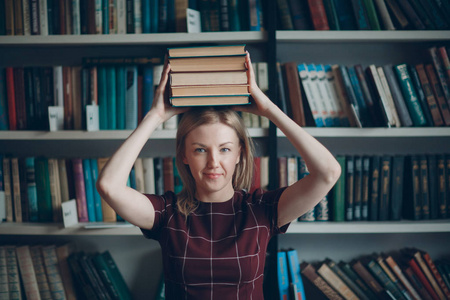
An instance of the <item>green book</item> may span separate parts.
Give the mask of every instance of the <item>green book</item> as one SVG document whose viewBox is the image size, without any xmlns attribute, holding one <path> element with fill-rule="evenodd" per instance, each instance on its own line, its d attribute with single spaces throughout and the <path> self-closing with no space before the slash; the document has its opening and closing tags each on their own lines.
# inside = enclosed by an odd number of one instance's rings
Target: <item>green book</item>
<svg viewBox="0 0 450 300">
<path fill-rule="evenodd" d="M 363 0 L 364 6 L 365 6 L 369 21 L 371 29 L 374 30 L 381 30 L 381 27 L 378 18 L 377 12 L 373 0 Z"/>
<path fill-rule="evenodd" d="M 345 221 L 345 199 L 346 169 L 345 156 L 337 156 L 336 159 L 341 167 L 341 174 L 333 189 L 333 218 L 334 221 Z"/>
<path fill-rule="evenodd" d="M 414 126 L 424 126 L 427 124 L 426 119 L 421 107 L 409 73 L 408 71 L 407 64 L 401 64 L 393 66 L 396 73 L 400 86 L 403 95 L 411 117 L 413 121 Z"/>
<path fill-rule="evenodd" d="M 108 122 L 107 125 L 107 129 L 115 130 L 117 127 L 117 118 L 116 113 L 117 105 L 116 76 L 116 72 L 115 67 L 110 67 L 106 67 L 106 79 L 107 111 L 107 118 Z"/>
<path fill-rule="evenodd" d="M 107 88 L 106 71 L 106 67 L 100 67 L 100 65 L 97 69 L 98 74 L 97 75 L 98 94 L 99 116 L 99 126 L 100 130 L 104 130 L 108 129 L 108 113 Z"/>
<path fill-rule="evenodd" d="M 38 220 L 41 222 L 52 222 L 53 218 L 52 203 L 50 188 L 50 184 L 48 163 L 48 159 L 41 157 L 35 159 L 35 167 L 36 185 L 38 204 Z"/>
<path fill-rule="evenodd" d="M 126 70 L 125 66 L 117 66 L 116 69 L 116 119 L 117 121 L 115 129 L 124 130 L 125 128 L 125 123 L 126 101 L 126 89 L 127 85 Z"/>
<path fill-rule="evenodd" d="M 105 262 L 108 269 L 108 276 L 110 276 L 111 280 L 116 287 L 120 296 L 120 300 L 131 300 L 132 298 L 131 294 L 127 285 L 122 276 L 122 275 L 109 251 L 104 251 L 106 252 L 101 253 L 101 256 Z"/>
</svg>

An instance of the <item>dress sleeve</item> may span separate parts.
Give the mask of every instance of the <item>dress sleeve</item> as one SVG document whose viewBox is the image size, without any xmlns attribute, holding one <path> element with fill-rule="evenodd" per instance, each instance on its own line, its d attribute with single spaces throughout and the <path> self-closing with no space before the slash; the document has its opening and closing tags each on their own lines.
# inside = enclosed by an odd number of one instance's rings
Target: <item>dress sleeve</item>
<svg viewBox="0 0 450 300">
<path fill-rule="evenodd" d="M 155 216 L 153 228 L 151 230 L 140 228 L 141 231 L 146 238 L 152 239 L 159 240 L 160 235 L 161 231 L 166 225 L 166 218 L 168 211 L 172 208 L 172 204 L 173 196 L 169 193 L 163 195 L 145 194 L 145 195 L 153 205 L 155 212 Z"/>
<path fill-rule="evenodd" d="M 258 189 L 252 194 L 253 202 L 257 201 L 263 208 L 264 214 L 270 223 L 271 233 L 272 235 L 285 233 L 289 227 L 290 223 L 286 224 L 281 227 L 278 227 L 278 203 L 281 195 L 286 188 L 287 187 L 283 187 L 272 191 L 263 191 L 262 189 Z"/>
</svg>

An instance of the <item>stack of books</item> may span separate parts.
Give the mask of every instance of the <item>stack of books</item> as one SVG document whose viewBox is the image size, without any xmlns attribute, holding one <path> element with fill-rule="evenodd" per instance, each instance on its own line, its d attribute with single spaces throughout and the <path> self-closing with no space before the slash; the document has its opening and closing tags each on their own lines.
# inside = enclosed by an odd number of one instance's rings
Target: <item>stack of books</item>
<svg viewBox="0 0 450 300">
<path fill-rule="evenodd" d="M 239 105 L 248 104 L 249 102 L 247 71 L 245 64 L 245 45 L 228 45 L 224 46 L 213 46 L 193 47 L 171 48 L 168 49 L 169 62 L 171 67 L 170 80 L 170 101 L 172 106 L 180 107 L 184 106 Z"/>
</svg>

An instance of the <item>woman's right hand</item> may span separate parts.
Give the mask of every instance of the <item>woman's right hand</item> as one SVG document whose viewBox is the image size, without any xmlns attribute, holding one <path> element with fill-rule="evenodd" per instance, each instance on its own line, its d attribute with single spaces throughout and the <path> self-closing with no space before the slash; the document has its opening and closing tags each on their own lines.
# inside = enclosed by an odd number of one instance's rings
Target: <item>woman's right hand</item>
<svg viewBox="0 0 450 300">
<path fill-rule="evenodd" d="M 169 93 L 170 95 L 168 80 L 169 82 L 170 65 L 168 62 L 167 54 L 164 62 L 164 66 L 159 84 L 155 91 L 152 106 L 150 110 L 147 115 L 151 113 L 156 113 L 159 118 L 164 122 L 171 118 L 171 117 L 175 115 L 180 114 L 188 110 L 188 108 L 180 108 L 172 107 L 169 102 Z"/>
</svg>

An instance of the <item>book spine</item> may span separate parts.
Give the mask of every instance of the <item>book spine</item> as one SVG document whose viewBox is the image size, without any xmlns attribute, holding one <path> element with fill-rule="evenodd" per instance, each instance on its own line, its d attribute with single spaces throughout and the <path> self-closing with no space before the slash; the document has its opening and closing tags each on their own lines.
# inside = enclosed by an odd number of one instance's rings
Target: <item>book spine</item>
<svg viewBox="0 0 450 300">
<path fill-rule="evenodd" d="M 89 222 L 93 222 L 97 221 L 96 218 L 96 210 L 94 201 L 94 184 L 92 180 L 92 172 L 91 168 L 90 159 L 86 158 L 82 159 L 82 168 L 84 181 L 85 191 L 86 206 L 87 208 L 88 218 Z"/>
<path fill-rule="evenodd" d="M 439 84 L 439 79 L 438 81 L 437 75 L 434 69 L 432 64 L 426 64 L 425 66 L 425 70 L 427 75 L 430 82 L 431 87 L 435 97 L 436 101 L 437 102 L 443 117 L 444 122 L 448 127 L 450 124 L 450 110 L 447 101 L 446 101 L 441 88 Z"/>
<path fill-rule="evenodd" d="M 438 190 L 439 188 L 438 197 L 438 218 L 442 219 L 447 218 L 447 193 L 450 193 L 450 191 L 447 191 L 446 184 L 446 177 L 447 171 L 445 161 L 445 155 L 441 154 L 439 154 L 437 159 L 438 181 Z"/>
<path fill-rule="evenodd" d="M 323 2 L 323 0 L 307 0 L 309 6 L 310 14 L 314 30 L 330 30 L 326 13 L 325 8 Z"/>
<path fill-rule="evenodd" d="M 85 182 L 84 178 L 83 165 L 82 159 L 78 158 L 74 158 L 76 159 L 72 159 L 73 171 L 73 176 L 75 184 L 76 199 L 77 203 L 78 221 L 81 222 L 87 222 L 89 221 L 86 197 Z"/>
<path fill-rule="evenodd" d="M 278 278 L 279 299 L 282 300 L 288 300 L 289 298 L 289 282 L 286 252 L 280 250 L 277 254 L 277 270 L 278 274 L 277 278 Z"/>
<path fill-rule="evenodd" d="M 416 91 L 414 89 L 406 64 L 402 64 L 394 66 L 404 97 L 412 119 L 415 126 L 422 126 L 426 125 L 426 120 L 417 97 Z"/>
<path fill-rule="evenodd" d="M 21 283 L 19 270 L 16 253 L 16 246 L 12 245 L 5 246 L 6 258 L 6 264 L 8 275 L 8 279 L 9 299 L 21 299 Z"/>
<path fill-rule="evenodd" d="M 39 288 L 37 282 L 30 250 L 29 246 L 25 245 L 26 246 L 21 246 L 16 248 L 17 259 L 20 271 L 20 276 L 22 280 L 25 292 L 27 299 L 40 299 Z"/>
<path fill-rule="evenodd" d="M 346 159 L 346 189 L 345 193 L 346 197 L 345 206 L 345 220 L 348 221 L 353 221 L 354 215 L 353 216 L 354 208 L 354 171 L 355 173 L 354 157 L 352 156 L 347 156 Z"/>
<path fill-rule="evenodd" d="M 64 287 L 60 273 L 58 263 L 56 252 L 56 248 L 54 245 L 42 246 L 42 253 L 44 264 L 48 279 L 50 289 L 53 299 L 66 299 Z"/>
<path fill-rule="evenodd" d="M 305 64 L 298 64 L 298 71 L 302 85 L 304 89 L 309 106 L 316 125 L 318 127 L 323 127 L 325 126 L 322 114 L 323 109 L 321 107 L 319 102 L 315 100 L 314 93 L 313 89 L 314 89 L 311 79 L 309 77 L 309 73 Z"/>
</svg>

